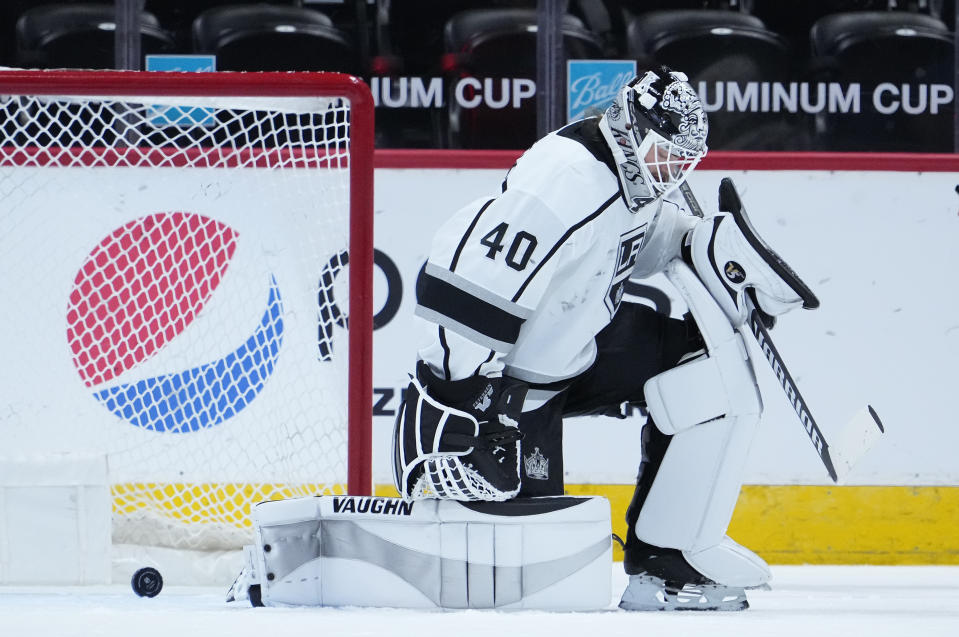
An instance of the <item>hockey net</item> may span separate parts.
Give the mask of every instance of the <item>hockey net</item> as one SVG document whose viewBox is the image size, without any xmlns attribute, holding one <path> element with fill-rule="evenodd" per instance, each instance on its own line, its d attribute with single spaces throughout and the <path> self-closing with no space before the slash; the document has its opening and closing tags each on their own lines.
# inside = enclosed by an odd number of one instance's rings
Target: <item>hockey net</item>
<svg viewBox="0 0 959 637">
<path fill-rule="evenodd" d="M 126 72 L 0 72 L 0 296 L 4 304 L 0 342 L 0 438 L 4 456 L 47 458 L 61 454 L 106 456 L 112 501 L 114 543 L 197 549 L 232 549 L 250 541 L 250 505 L 263 500 L 322 493 L 370 493 L 372 282 L 372 103 L 365 85 L 339 74 L 178 74 Z"/>
</svg>

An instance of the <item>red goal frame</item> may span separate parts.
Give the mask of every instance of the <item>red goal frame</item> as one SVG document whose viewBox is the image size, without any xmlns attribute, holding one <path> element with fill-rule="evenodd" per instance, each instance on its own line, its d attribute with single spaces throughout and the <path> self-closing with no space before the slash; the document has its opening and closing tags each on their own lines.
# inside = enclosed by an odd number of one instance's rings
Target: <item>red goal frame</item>
<svg viewBox="0 0 959 637">
<path fill-rule="evenodd" d="M 350 494 L 369 496 L 372 492 L 372 357 L 373 305 L 373 188 L 374 105 L 370 90 L 362 80 L 346 74 L 309 72 L 293 73 L 274 72 L 246 73 L 230 72 L 200 73 L 53 70 L 49 71 L 0 71 L 0 94 L 64 95 L 77 96 L 93 95 L 118 96 L 342 97 L 350 101 L 349 183 L 350 187 L 349 291 L 350 296 L 349 329 L 348 432 L 347 489 Z M 116 152 L 104 148 L 105 153 Z"/>
</svg>

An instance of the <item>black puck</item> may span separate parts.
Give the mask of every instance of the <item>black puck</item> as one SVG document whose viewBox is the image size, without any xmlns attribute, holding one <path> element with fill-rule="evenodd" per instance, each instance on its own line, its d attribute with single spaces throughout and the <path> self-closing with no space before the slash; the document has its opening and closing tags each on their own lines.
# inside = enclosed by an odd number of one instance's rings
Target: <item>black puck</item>
<svg viewBox="0 0 959 637">
<path fill-rule="evenodd" d="M 161 592 L 163 584 L 163 580 L 161 575 L 158 570 L 152 567 L 144 567 L 136 571 L 133 575 L 131 583 L 134 592 L 141 597 L 155 597 Z"/>
</svg>

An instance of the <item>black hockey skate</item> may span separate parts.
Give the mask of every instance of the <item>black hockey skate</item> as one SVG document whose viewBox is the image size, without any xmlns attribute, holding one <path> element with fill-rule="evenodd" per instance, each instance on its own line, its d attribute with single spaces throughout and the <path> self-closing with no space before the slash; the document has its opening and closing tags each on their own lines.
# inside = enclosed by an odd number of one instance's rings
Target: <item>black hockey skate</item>
<svg viewBox="0 0 959 637">
<path fill-rule="evenodd" d="M 630 575 L 629 583 L 619 604 L 620 608 L 631 611 L 644 611 L 687 610 L 738 611 L 747 609 L 749 605 L 743 588 L 715 584 L 696 584 L 688 583 L 681 586 L 669 583 L 658 577 L 647 574 Z"/>
<path fill-rule="evenodd" d="M 630 580 L 619 605 L 621 609 L 632 611 L 665 611 L 682 610 L 741 611 L 749 607 L 744 588 L 719 584 L 696 571 L 686 560 L 680 550 L 657 547 L 631 538 L 626 547 L 624 566 Z"/>
</svg>

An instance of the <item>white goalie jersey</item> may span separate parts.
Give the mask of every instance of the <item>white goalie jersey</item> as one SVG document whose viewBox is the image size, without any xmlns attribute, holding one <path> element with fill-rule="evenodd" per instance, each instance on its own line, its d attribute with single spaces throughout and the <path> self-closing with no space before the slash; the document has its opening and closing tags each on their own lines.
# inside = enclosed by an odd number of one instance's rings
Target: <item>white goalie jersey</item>
<svg viewBox="0 0 959 637">
<path fill-rule="evenodd" d="M 441 379 L 458 380 L 475 374 L 494 375 L 501 373 L 540 387 L 573 378 L 590 367 L 596 357 L 595 335 L 611 321 L 622 299 L 625 284 L 664 212 L 671 218 L 679 217 L 679 204 L 662 198 L 633 212 L 626 206 L 609 149 L 598 127 L 598 117 L 575 122 L 545 137 L 528 150 L 508 173 L 500 194 L 473 202 L 456 213 L 436 234 L 429 258 L 418 278 L 416 314 L 428 321 L 429 342 L 418 354 Z"/>
</svg>

